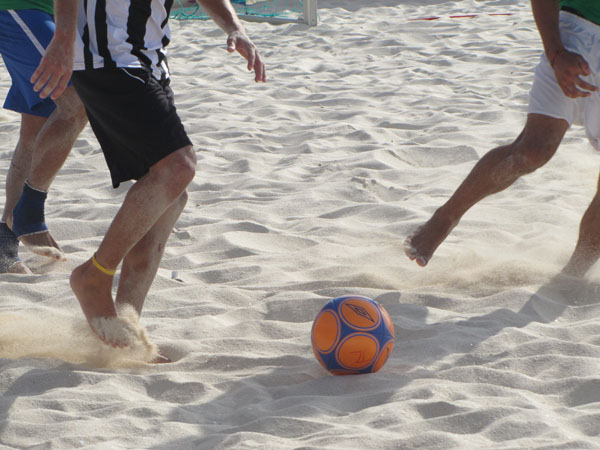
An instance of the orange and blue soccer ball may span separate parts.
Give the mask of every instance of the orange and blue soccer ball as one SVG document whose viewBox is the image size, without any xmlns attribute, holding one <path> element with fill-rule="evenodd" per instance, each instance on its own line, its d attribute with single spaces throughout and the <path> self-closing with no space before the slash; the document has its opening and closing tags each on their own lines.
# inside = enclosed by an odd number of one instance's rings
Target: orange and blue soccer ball
<svg viewBox="0 0 600 450">
<path fill-rule="evenodd" d="M 385 364 L 392 352 L 394 344 L 394 326 L 388 313 L 379 303 L 369 298 L 361 296 L 342 296 L 329 301 L 321 310 L 315 319 L 312 327 L 311 338 L 313 351 L 320 364 L 327 370 L 335 375 L 358 374 L 376 372 Z"/>
</svg>

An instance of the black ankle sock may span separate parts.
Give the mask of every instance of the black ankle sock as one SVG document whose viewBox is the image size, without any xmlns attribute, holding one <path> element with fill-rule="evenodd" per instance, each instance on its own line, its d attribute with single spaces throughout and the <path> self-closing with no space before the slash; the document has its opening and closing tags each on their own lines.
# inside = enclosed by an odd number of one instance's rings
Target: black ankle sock
<svg viewBox="0 0 600 450">
<path fill-rule="evenodd" d="M 47 192 L 41 191 L 33 188 L 26 182 L 24 186 L 23 191 L 16 206 L 13 211 L 13 221 L 12 230 L 17 237 L 25 235 L 47 231 L 48 229 L 45 223 L 44 210 L 44 206 L 47 195 Z"/>
<path fill-rule="evenodd" d="M 10 229 L 5 222 L 0 222 L 0 273 L 6 273 L 12 264 L 19 261 L 18 250 L 19 242 L 15 234 Z"/>
</svg>

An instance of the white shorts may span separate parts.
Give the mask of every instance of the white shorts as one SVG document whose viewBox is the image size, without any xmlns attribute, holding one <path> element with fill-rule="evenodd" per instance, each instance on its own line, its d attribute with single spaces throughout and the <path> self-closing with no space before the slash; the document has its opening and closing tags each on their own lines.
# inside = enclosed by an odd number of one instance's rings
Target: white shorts
<svg viewBox="0 0 600 450">
<path fill-rule="evenodd" d="M 596 150 L 600 150 L 600 95 L 598 91 L 594 92 L 588 97 L 574 99 L 566 96 L 558 84 L 551 66 L 544 53 L 536 67 L 533 85 L 530 91 L 528 113 L 535 113 L 566 120 L 569 124 L 583 125 L 589 140 Z M 581 78 L 589 83 L 600 87 L 600 26 L 568 12 L 561 11 L 559 24 L 562 42 L 566 49 L 582 56 L 590 66 L 592 74 Z"/>
</svg>

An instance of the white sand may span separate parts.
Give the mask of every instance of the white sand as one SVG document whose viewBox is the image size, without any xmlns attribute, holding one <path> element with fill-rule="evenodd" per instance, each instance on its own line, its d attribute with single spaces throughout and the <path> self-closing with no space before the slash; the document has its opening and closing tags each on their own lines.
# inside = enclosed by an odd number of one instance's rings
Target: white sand
<svg viewBox="0 0 600 450">
<path fill-rule="evenodd" d="M 402 240 L 450 195 L 480 156 L 494 146 L 512 141 L 523 127 L 532 72 L 542 48 L 527 1 L 371 0 L 320 0 L 320 26 L 251 24 L 246 27 L 267 60 L 269 82 L 255 86 L 239 56 L 226 54 L 224 35 L 210 22 L 174 23 L 170 62 L 179 110 L 200 155 L 197 176 L 190 188 L 190 201 L 175 229 L 140 321 L 151 338 L 174 363 L 160 366 L 145 364 L 145 350 L 120 351 L 104 347 L 90 331 L 68 286 L 69 272 L 93 254 L 128 186 L 114 192 L 94 135 L 86 128 L 53 186 L 47 205 L 47 222 L 70 260 L 55 266 L 24 250 L 21 257 L 36 271 L 34 276 L 0 275 L 0 444 L 2 448 L 185 449 L 432 449 L 600 448 L 600 272 L 595 267 L 585 280 L 557 286 L 551 281 L 567 260 L 575 243 L 579 219 L 595 192 L 599 159 L 578 127 L 570 131 L 557 155 L 547 166 L 471 210 L 423 270 L 403 256 Z M 379 374 L 354 377 L 330 377 L 312 356 L 309 337 L 313 317 L 329 298 L 352 293 L 369 296 L 384 304 L 394 320 L 397 336 L 394 354 Z M 18 116 L 3 110 L 0 114 L 0 178 L 4 180 L 18 132 Z M 0 70 L 0 98 L 10 85 L 6 71 Z M 408 18 L 442 16 L 436 21 L 408 22 Z M 463 13 L 478 13 L 474 19 L 448 17 Z"/>
</svg>

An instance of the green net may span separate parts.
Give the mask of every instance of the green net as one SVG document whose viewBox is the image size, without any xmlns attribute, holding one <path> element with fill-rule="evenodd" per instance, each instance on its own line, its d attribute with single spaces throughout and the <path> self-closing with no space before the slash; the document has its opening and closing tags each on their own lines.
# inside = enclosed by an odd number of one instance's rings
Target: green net
<svg viewBox="0 0 600 450">
<path fill-rule="evenodd" d="M 301 20 L 304 9 L 302 0 L 230 0 L 239 17 L 256 18 L 264 18 L 267 20 L 270 18 L 296 20 Z M 171 12 L 170 17 L 174 19 L 207 19 L 209 18 L 197 4 L 192 0 L 175 0 Z"/>
</svg>

